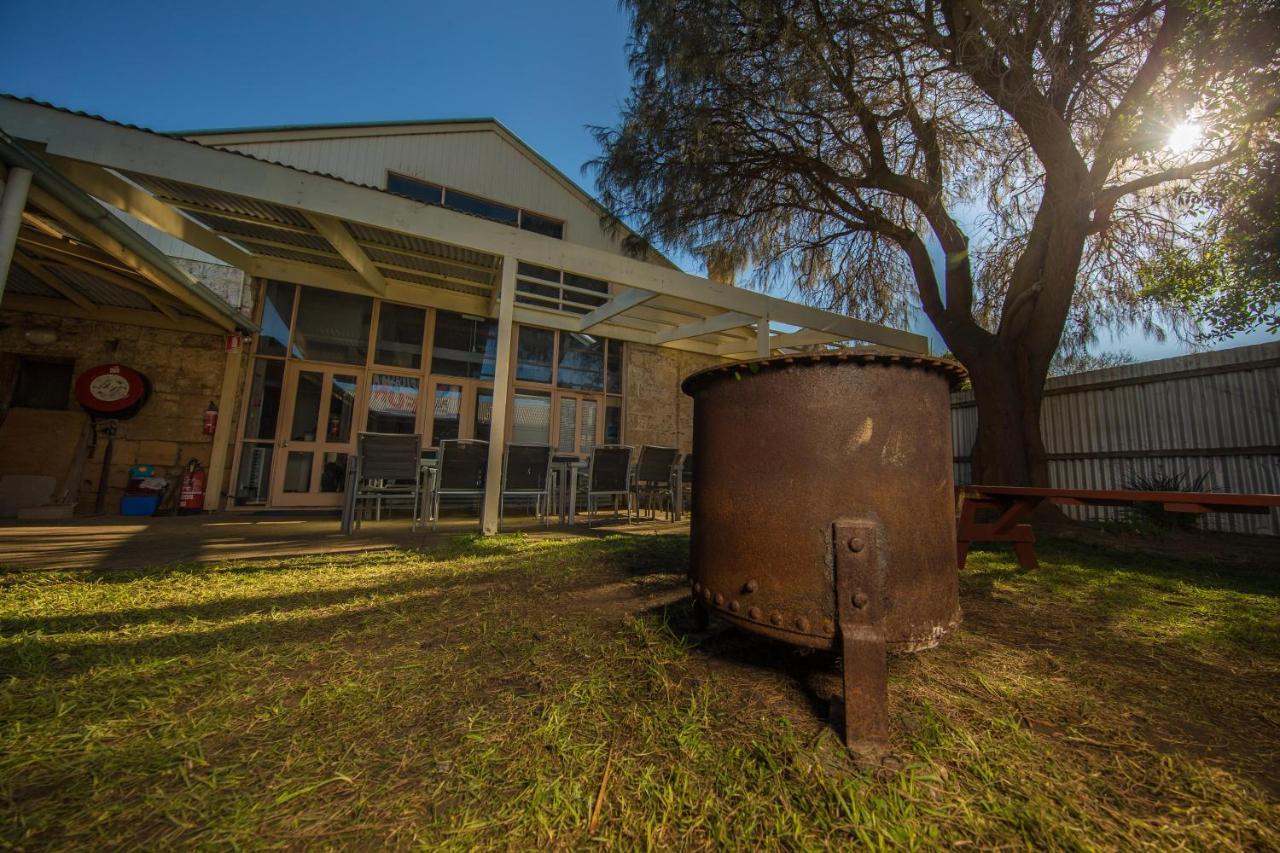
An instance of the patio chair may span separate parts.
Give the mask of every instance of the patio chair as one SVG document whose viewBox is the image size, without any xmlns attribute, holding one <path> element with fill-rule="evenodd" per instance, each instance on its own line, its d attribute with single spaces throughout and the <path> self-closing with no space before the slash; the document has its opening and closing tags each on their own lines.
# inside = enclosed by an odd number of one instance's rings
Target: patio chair
<svg viewBox="0 0 1280 853">
<path fill-rule="evenodd" d="M 613 498 L 616 514 L 618 498 L 625 498 L 627 502 L 627 513 L 629 518 L 632 512 L 632 494 L 629 482 L 630 467 L 633 448 L 629 446 L 615 445 L 602 445 L 593 448 L 587 472 L 587 489 L 588 527 L 592 523 L 597 502 L 601 498 Z"/>
<path fill-rule="evenodd" d="M 433 528 L 438 525 L 439 509 L 442 497 L 484 497 L 488 455 L 488 442 L 479 440 L 445 440 L 440 442 L 438 471 L 435 488 L 432 497 L 432 516 Z M 479 517 L 478 524 L 483 525 L 483 520 Z"/>
<path fill-rule="evenodd" d="M 499 528 L 501 524 L 506 498 L 511 497 L 533 499 L 537 516 L 543 524 L 547 524 L 551 501 L 551 469 L 553 450 L 550 445 L 538 444 L 509 444 L 504 455 L 502 489 L 499 510 Z"/>
<path fill-rule="evenodd" d="M 648 502 L 649 518 L 656 519 L 656 503 L 665 498 L 669 514 L 673 513 L 674 496 L 672 491 L 673 471 L 678 455 L 677 448 L 645 445 L 641 447 L 631 486 L 635 499 L 637 517 L 643 500 Z"/>
<path fill-rule="evenodd" d="M 692 509 L 694 482 L 693 453 L 684 455 L 680 469 L 680 502 L 681 514 L 688 512 Z"/>
<path fill-rule="evenodd" d="M 415 434 L 395 434 L 360 432 L 357 438 L 357 449 L 353 469 L 349 475 L 344 497 L 342 528 L 344 533 L 350 533 L 359 527 L 363 514 L 360 510 L 360 502 L 374 502 L 380 508 L 383 502 L 410 500 L 412 507 L 412 529 L 417 529 L 421 496 L 419 452 L 422 436 Z"/>
</svg>

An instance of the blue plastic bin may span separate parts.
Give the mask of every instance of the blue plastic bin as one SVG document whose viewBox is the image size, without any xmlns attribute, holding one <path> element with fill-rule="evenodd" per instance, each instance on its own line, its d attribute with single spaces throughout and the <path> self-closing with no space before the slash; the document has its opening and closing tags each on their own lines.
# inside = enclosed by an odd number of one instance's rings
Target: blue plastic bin
<svg viewBox="0 0 1280 853">
<path fill-rule="evenodd" d="M 126 495 L 122 497 L 120 513 L 125 516 L 150 516 L 154 514 L 159 504 L 159 494 L 153 495 Z"/>
</svg>

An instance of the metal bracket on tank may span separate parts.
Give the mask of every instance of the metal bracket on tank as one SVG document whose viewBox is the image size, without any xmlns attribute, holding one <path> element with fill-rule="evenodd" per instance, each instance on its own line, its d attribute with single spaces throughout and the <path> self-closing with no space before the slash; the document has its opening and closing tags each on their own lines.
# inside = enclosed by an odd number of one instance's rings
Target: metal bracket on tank
<svg viewBox="0 0 1280 853">
<path fill-rule="evenodd" d="M 878 559 L 878 523 L 861 520 L 837 520 L 832 526 L 837 619 L 842 642 L 844 709 L 844 740 L 850 750 L 861 755 L 874 756 L 887 750 L 889 731 L 887 701 L 887 658 L 884 618 L 883 580 Z"/>
</svg>

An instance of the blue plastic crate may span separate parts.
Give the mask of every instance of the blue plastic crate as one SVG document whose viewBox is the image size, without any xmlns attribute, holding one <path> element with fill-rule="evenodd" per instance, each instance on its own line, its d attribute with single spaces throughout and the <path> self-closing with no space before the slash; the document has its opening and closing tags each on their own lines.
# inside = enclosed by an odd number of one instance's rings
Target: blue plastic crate
<svg viewBox="0 0 1280 853">
<path fill-rule="evenodd" d="M 150 516 L 154 514 L 159 504 L 159 494 L 155 495 L 126 495 L 122 497 L 120 511 L 123 516 Z"/>
</svg>

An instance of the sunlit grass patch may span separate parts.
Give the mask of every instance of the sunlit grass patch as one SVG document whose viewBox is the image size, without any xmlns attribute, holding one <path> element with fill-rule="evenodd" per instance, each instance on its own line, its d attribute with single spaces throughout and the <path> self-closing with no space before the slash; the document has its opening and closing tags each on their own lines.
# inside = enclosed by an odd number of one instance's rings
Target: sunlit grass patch
<svg viewBox="0 0 1280 853">
<path fill-rule="evenodd" d="M 823 717 L 824 700 L 839 687 L 835 660 L 728 633 L 696 634 L 684 600 L 685 537 L 640 536 L 564 539 L 463 537 L 427 550 L 160 568 L 133 572 L 0 574 L 0 838 L 17 847 L 341 846 L 558 847 L 604 842 L 647 847 L 931 847 L 960 843 L 1023 848 L 1277 846 L 1277 686 L 1280 680 L 1278 580 L 1262 573 L 1052 543 L 1041 549 L 1042 572 L 1024 573 L 1001 551 L 976 551 L 962 579 L 963 627 L 938 649 L 890 664 L 895 766 L 873 770 L 854 765 Z"/>
</svg>

